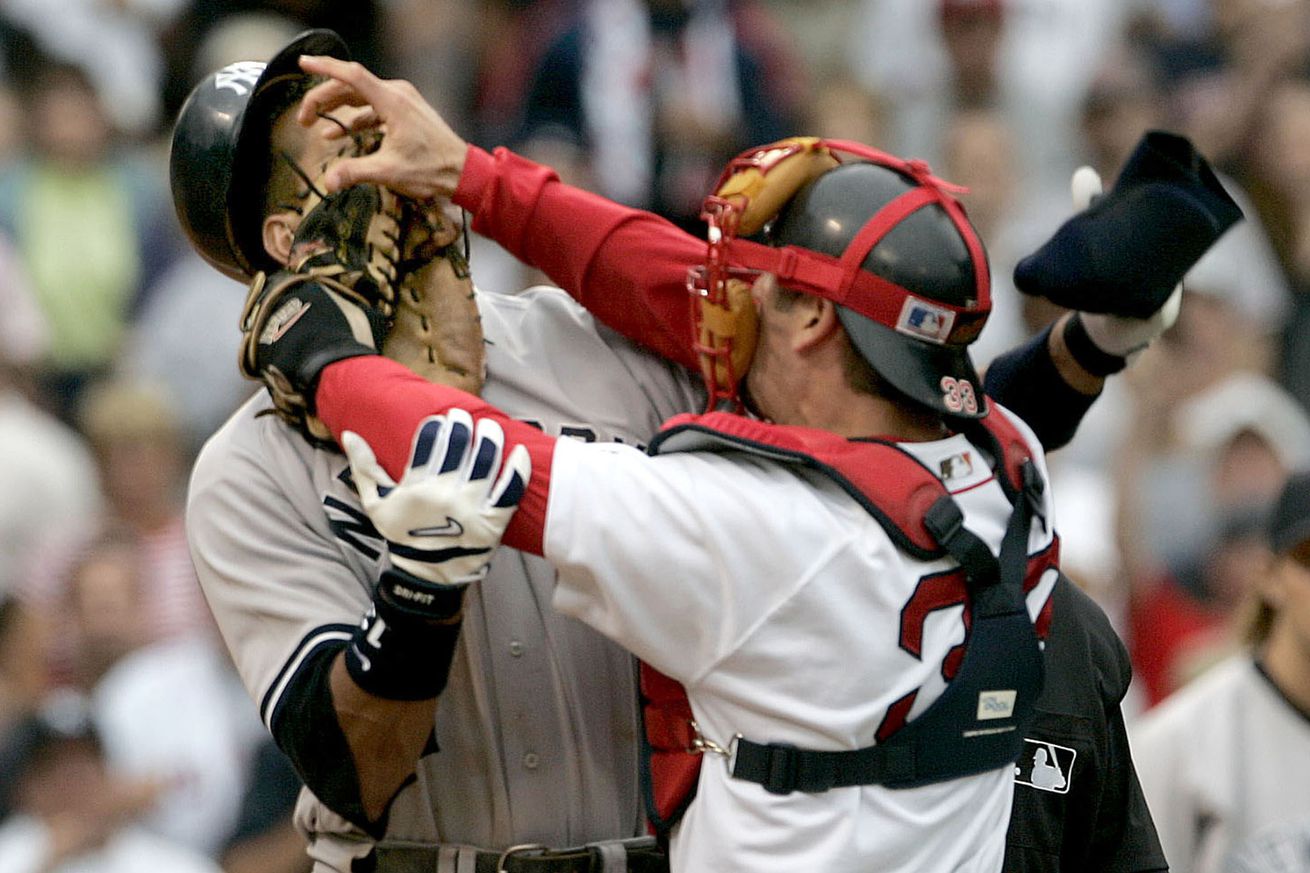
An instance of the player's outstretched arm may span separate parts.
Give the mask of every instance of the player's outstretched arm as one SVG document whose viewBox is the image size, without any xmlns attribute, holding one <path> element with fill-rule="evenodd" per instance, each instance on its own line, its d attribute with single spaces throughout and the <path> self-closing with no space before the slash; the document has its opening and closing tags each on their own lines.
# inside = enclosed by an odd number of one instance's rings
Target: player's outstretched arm
<svg viewBox="0 0 1310 873">
<path fill-rule="evenodd" d="M 1015 284 L 1024 293 L 1042 297 L 1073 310 L 1036 338 L 998 357 L 986 371 L 986 393 L 1028 422 L 1048 451 L 1067 444 L 1108 377 L 1125 368 L 1134 355 L 1163 333 L 1177 316 L 1183 276 L 1242 214 L 1203 159 L 1184 138 L 1154 131 L 1145 136 L 1125 166 L 1114 189 L 1102 196 L 1100 179 L 1089 167 L 1077 170 L 1071 183 L 1076 213 L 1050 240 L 1016 267 Z"/>
</svg>

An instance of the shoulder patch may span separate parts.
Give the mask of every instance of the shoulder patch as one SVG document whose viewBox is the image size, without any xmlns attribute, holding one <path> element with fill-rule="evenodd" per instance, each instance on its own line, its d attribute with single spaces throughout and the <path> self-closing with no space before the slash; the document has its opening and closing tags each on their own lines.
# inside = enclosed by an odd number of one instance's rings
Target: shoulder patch
<svg viewBox="0 0 1310 873">
<path fill-rule="evenodd" d="M 1014 766 L 1016 784 L 1026 785 L 1039 790 L 1062 794 L 1069 792 L 1077 750 L 1045 741 L 1025 738 L 1023 749 Z"/>
</svg>

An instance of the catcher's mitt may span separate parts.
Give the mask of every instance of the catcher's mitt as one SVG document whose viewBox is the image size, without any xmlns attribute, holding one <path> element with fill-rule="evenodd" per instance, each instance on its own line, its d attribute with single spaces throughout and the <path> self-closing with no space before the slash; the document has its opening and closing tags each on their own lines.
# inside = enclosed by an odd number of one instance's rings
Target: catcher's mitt
<svg viewBox="0 0 1310 873">
<path fill-rule="evenodd" d="M 483 338 L 465 254 L 459 244 L 462 228 L 435 204 L 418 202 L 374 185 L 358 185 L 326 196 L 318 182 L 332 162 L 320 167 L 315 179 L 284 155 L 304 186 L 292 208 L 303 216 L 290 247 L 289 268 L 270 277 L 257 276 L 251 286 L 242 317 L 241 372 L 248 378 L 264 382 L 274 402 L 274 411 L 316 445 L 331 444 L 327 430 L 312 414 L 312 388 L 322 363 L 315 369 L 284 360 L 271 370 L 267 359 L 272 346 L 262 342 L 272 309 L 306 277 L 333 293 L 333 301 L 347 301 L 368 311 L 370 320 L 382 326 L 381 352 L 428 379 L 475 393 L 481 390 L 484 360 Z M 374 151 L 382 138 L 378 132 L 354 134 L 336 158 Z"/>
</svg>

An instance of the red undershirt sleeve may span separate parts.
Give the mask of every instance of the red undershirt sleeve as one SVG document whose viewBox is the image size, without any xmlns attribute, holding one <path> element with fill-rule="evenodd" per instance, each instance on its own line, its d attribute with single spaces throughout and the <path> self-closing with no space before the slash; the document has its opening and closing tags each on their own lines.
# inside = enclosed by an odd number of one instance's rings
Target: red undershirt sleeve
<svg viewBox="0 0 1310 873">
<path fill-rule="evenodd" d="M 705 262 L 706 244 L 654 214 L 624 206 L 561 182 L 553 170 L 498 147 L 492 154 L 470 145 L 461 180 L 452 200 L 473 215 L 472 229 L 498 242 L 515 256 L 541 270 L 605 324 L 664 357 L 694 369 L 699 365 L 692 347 L 691 307 L 686 285 L 688 268 Z"/>
<path fill-rule="evenodd" d="M 317 414 L 338 441 L 347 429 L 366 439 L 384 469 L 398 482 L 407 467 L 414 434 L 422 420 L 455 407 L 464 408 L 474 419 L 493 418 L 505 429 L 505 454 L 515 445 L 526 445 L 533 466 L 526 492 L 502 540 L 510 547 L 541 555 L 555 438 L 510 417 L 475 396 L 451 387 L 428 382 L 396 362 L 381 356 L 363 356 L 340 360 L 323 368 L 316 394 Z"/>
</svg>

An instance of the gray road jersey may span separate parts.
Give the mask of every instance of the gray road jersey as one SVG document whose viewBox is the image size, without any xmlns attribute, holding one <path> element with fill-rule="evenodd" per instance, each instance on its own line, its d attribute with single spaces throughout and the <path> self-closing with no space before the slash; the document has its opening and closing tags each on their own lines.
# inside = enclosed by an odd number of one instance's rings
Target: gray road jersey
<svg viewBox="0 0 1310 873">
<path fill-rule="evenodd" d="M 560 616 L 550 608 L 554 571 L 540 559 L 506 548 L 495 555 L 489 577 L 469 592 L 459 652 L 434 725 L 441 751 L 421 760 L 416 782 L 405 789 L 392 808 L 387 840 L 457 843 L 496 847 L 525 842 L 565 845 L 637 834 L 642 830 L 637 775 L 634 664 L 625 652 L 576 620 Z M 258 414 L 270 406 L 262 391 L 243 406 L 205 446 L 192 473 L 187 524 L 200 580 L 235 663 L 266 724 L 296 715 L 279 710 L 280 697 L 295 669 L 316 646 L 348 638 L 369 602 L 371 586 L 386 561 L 385 546 L 371 530 L 343 473 L 348 469 L 343 455 L 312 449 L 274 416 Z M 550 434 L 643 444 L 671 414 L 700 410 L 703 394 L 687 372 L 642 353 L 600 325 L 558 289 L 534 288 L 513 296 L 478 293 L 489 357 L 484 397 L 513 416 L 536 423 Z M 337 817 L 321 814 L 307 819 L 324 823 Z"/>
</svg>

